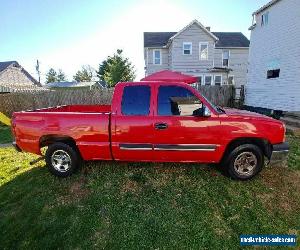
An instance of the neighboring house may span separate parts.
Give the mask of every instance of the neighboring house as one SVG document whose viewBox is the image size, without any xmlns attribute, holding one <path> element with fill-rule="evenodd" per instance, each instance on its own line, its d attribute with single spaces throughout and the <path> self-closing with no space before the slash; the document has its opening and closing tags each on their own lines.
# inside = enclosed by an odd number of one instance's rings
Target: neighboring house
<svg viewBox="0 0 300 250">
<path fill-rule="evenodd" d="M 106 88 L 106 85 L 102 82 L 90 81 L 92 82 L 75 82 L 77 81 L 68 82 L 64 81 L 66 82 L 52 82 L 45 85 L 46 88 L 53 89 L 68 89 L 72 88 L 74 89 L 78 88 L 83 89 L 99 89 Z"/>
<path fill-rule="evenodd" d="M 300 80 L 299 76 L 300 72 L 300 48 L 299 44 L 300 38 L 300 0 L 273 0 L 258 10 L 253 13 L 253 25 L 249 28 L 251 31 L 251 42 L 249 56 L 248 80 L 246 89 L 245 102 L 247 106 L 264 108 L 272 110 L 291 111 L 300 111 Z"/>
<path fill-rule="evenodd" d="M 168 69 L 199 77 L 199 83 L 203 85 L 211 85 L 234 84 L 240 86 L 246 83 L 247 68 L 249 45 L 249 41 L 241 32 L 211 32 L 209 27 L 204 27 L 199 21 L 195 20 L 178 32 L 144 32 L 144 48 L 145 70 L 146 76 L 155 72 Z"/>
<path fill-rule="evenodd" d="M 22 92 L 26 91 L 45 90 L 39 86 L 41 86 L 24 68 L 20 66 L 18 62 L 14 61 L 8 61 L 4 62 L 0 62 L 0 93 L 3 92 Z"/>
</svg>

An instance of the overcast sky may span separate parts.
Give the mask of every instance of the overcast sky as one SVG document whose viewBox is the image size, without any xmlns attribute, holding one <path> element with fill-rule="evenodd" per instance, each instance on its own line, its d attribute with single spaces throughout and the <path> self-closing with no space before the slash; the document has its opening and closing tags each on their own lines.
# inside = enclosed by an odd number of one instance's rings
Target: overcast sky
<svg viewBox="0 0 300 250">
<path fill-rule="evenodd" d="M 210 26 L 212 31 L 236 31 L 243 32 L 249 39 L 250 35 L 248 29 L 252 20 L 251 14 L 269 0 L 158 0 L 145 1 L 141 0 L 118 1 L 114 0 L 24 0 L 0 0 L 0 61 L 7 61 L 16 60 L 36 78 L 35 66 L 37 58 L 41 62 L 42 80 L 50 66 L 56 69 L 61 68 L 67 75 L 68 80 L 72 80 L 73 75 L 83 65 L 88 64 L 95 68 L 109 55 L 113 54 L 118 48 L 123 49 L 124 53 L 136 67 L 137 75 L 137 80 L 144 76 L 143 41 L 143 31 L 178 31 L 195 19 L 199 21 L 205 26 Z"/>
</svg>

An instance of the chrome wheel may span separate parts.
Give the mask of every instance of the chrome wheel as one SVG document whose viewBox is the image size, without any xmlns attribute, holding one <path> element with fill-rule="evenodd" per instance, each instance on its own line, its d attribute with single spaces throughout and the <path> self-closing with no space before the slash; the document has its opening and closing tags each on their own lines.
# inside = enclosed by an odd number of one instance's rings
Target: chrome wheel
<svg viewBox="0 0 300 250">
<path fill-rule="evenodd" d="M 51 157 L 51 163 L 54 168 L 55 169 L 60 172 L 64 172 L 68 171 L 71 167 L 71 158 L 69 154 L 65 151 L 63 150 L 58 150 L 54 151 Z"/>
<path fill-rule="evenodd" d="M 242 176 L 251 176 L 253 173 L 257 165 L 258 161 L 256 155 L 252 152 L 241 152 L 236 158 L 234 162 L 234 168 L 237 173 Z"/>
</svg>

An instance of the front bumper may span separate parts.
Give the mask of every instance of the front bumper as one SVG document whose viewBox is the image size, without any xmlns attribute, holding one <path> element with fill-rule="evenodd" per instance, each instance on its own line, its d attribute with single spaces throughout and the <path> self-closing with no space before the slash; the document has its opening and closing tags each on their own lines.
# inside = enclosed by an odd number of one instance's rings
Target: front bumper
<svg viewBox="0 0 300 250">
<path fill-rule="evenodd" d="M 23 152 L 22 151 L 15 141 L 11 144 L 15 147 L 14 148 L 19 152 Z"/>
<path fill-rule="evenodd" d="M 270 164 L 277 163 L 278 163 L 287 159 L 287 156 L 289 151 L 289 147 L 288 143 L 285 142 L 280 144 L 275 144 L 273 145 L 273 149 L 272 154 L 270 158 Z"/>
</svg>

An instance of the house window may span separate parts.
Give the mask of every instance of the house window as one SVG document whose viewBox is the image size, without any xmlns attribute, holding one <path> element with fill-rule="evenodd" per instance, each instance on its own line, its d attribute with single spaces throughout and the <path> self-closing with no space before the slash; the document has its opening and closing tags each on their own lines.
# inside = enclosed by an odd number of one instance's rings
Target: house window
<svg viewBox="0 0 300 250">
<path fill-rule="evenodd" d="M 229 57 L 230 53 L 229 50 L 223 50 L 222 55 L 222 66 L 224 67 L 228 67 L 229 65 Z"/>
<path fill-rule="evenodd" d="M 153 64 L 158 65 L 162 64 L 161 63 L 161 50 L 154 50 L 153 53 Z"/>
<path fill-rule="evenodd" d="M 265 26 L 268 25 L 268 18 L 269 12 L 265 12 L 267 13 L 262 14 L 261 19 L 261 26 Z"/>
<path fill-rule="evenodd" d="M 199 43 L 199 56 L 200 60 L 208 60 L 208 43 Z"/>
<path fill-rule="evenodd" d="M 208 75 L 206 77 L 205 75 L 204 81 L 205 85 L 212 85 L 212 76 Z"/>
<path fill-rule="evenodd" d="M 215 75 L 214 80 L 215 85 L 220 86 L 222 85 L 222 76 L 220 75 Z"/>
<path fill-rule="evenodd" d="M 267 73 L 267 79 L 276 78 L 278 78 L 280 74 L 280 69 L 276 69 L 272 70 L 268 70 Z"/>
<path fill-rule="evenodd" d="M 191 55 L 192 53 L 192 43 L 190 42 L 184 42 L 183 45 L 183 54 L 186 55 Z"/>
<path fill-rule="evenodd" d="M 234 85 L 234 76 L 230 75 L 232 76 L 228 76 L 228 84 L 230 85 Z"/>
</svg>

